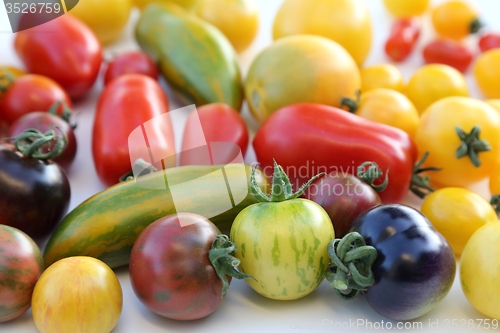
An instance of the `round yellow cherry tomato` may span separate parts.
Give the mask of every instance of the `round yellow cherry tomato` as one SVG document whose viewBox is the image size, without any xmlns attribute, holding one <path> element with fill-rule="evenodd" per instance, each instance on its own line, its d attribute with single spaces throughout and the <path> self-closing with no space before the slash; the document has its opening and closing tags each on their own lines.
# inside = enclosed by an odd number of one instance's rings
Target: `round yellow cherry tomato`
<svg viewBox="0 0 500 333">
<path fill-rule="evenodd" d="M 239 53 L 248 48 L 257 35 L 259 24 L 259 14 L 256 6 L 253 0 L 199 0 L 194 7 L 193 11 L 196 15 L 217 27 L 229 40 L 237 52 Z"/>
<path fill-rule="evenodd" d="M 274 39 L 297 34 L 308 34 L 319 35 L 334 40 L 346 49 L 360 67 L 369 54 L 372 42 L 372 28 L 370 14 L 363 0 L 285 0 L 281 6 L 275 18 L 273 28 L 273 35 Z"/>
<path fill-rule="evenodd" d="M 424 200 L 421 207 L 421 211 L 431 222 L 434 226 L 446 239 L 452 248 L 456 256 L 460 257 L 464 248 L 466 243 L 475 231 L 487 223 L 495 221 L 498 219 L 495 211 L 491 205 L 482 197 L 478 194 L 468 189 L 456 187 L 446 187 L 435 191 L 427 196 Z"/>
<path fill-rule="evenodd" d="M 500 113 L 500 99 L 489 99 L 484 101 L 486 102 L 487 103 Z"/>
<path fill-rule="evenodd" d="M 191 11 L 195 5 L 198 0 L 133 0 L 134 5 L 140 9 L 141 10 L 149 4 L 153 2 L 165 2 L 176 3 L 176 4 L 181 6 L 187 10 Z"/>
<path fill-rule="evenodd" d="M 449 186 L 466 187 L 474 183 L 487 178 L 497 168 L 500 158 L 500 115 L 491 106 L 484 102 L 476 99 L 465 97 L 447 97 L 432 104 L 421 116 L 420 122 L 415 135 L 415 141 L 420 155 L 429 150 L 429 155 L 422 167 L 436 167 L 443 170 L 430 174 L 432 183 L 438 187 Z M 476 131 L 476 135 L 469 135 Z M 459 128 L 460 135 L 456 132 Z M 468 145 L 463 142 L 469 141 Z"/>
<path fill-rule="evenodd" d="M 464 75 L 452 67 L 441 64 L 430 64 L 422 67 L 413 74 L 408 83 L 406 89 L 406 93 L 408 97 L 413 103 L 421 115 L 432 103 L 433 103 L 445 97 L 454 96 L 469 96 L 469 92 Z"/>
<path fill-rule="evenodd" d="M 408 18 L 422 15 L 427 9 L 431 0 L 413 0 L 409 1 L 395 0 L 384 0 L 384 4 L 387 10 L 394 16 L 398 18 Z"/>
<path fill-rule="evenodd" d="M 500 221 L 488 223 L 476 231 L 468 241 L 463 251 L 460 264 L 460 279 L 461 287 L 467 299 L 472 305 L 476 309 L 483 314 L 495 319 L 496 323 L 496 328 L 498 328 L 498 320 L 500 320 L 500 287 L 498 283 L 500 280 L 500 256 L 496 255 L 500 252 Z M 488 323 L 493 324 L 491 320 Z"/>
<path fill-rule="evenodd" d="M 433 9 L 431 17 L 433 26 L 438 35 L 444 37 L 458 40 L 467 37 L 469 34 L 477 32 L 481 26 L 478 19 L 479 13 L 476 7 L 471 4 L 471 1 L 451 0 L 438 5 Z"/>
<path fill-rule="evenodd" d="M 84 1 L 80 1 L 69 13 L 83 21 L 96 35 L 100 42 L 104 45 L 110 44 L 118 39 L 127 23 L 132 6 L 132 0 L 86 0 Z"/>
<path fill-rule="evenodd" d="M 363 68 L 360 70 L 361 78 L 361 92 L 365 93 L 370 90 L 380 88 L 386 88 L 394 90 L 401 92 L 404 92 L 404 81 L 403 76 L 399 68 L 391 64 L 379 64 Z"/>
<path fill-rule="evenodd" d="M 473 71 L 475 79 L 481 91 L 487 98 L 491 99 L 500 98 L 500 49 L 492 49 L 485 52 L 480 55 L 475 63 Z"/>
</svg>

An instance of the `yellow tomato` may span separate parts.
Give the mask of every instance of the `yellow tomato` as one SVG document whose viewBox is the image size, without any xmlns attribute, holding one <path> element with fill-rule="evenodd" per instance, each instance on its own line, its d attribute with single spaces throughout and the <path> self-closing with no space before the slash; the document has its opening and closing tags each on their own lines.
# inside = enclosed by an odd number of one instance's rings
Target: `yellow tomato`
<svg viewBox="0 0 500 333">
<path fill-rule="evenodd" d="M 447 187 L 435 191 L 427 196 L 424 200 L 421 207 L 421 211 L 431 222 L 434 226 L 447 240 L 457 257 L 461 256 L 464 246 L 475 231 L 487 223 L 492 222 L 497 220 L 497 215 L 490 203 L 473 191 L 464 188 L 452 187 Z"/>
<path fill-rule="evenodd" d="M 279 10 L 275 18 L 273 28 L 273 35 L 274 39 L 297 34 L 310 34 L 322 36 L 333 40 L 343 46 L 351 55 L 360 67 L 370 51 L 372 40 L 372 32 L 371 19 L 367 8 L 363 0 L 285 0 Z"/>
<path fill-rule="evenodd" d="M 484 101 L 489 104 L 491 106 L 497 111 L 500 113 L 500 99 L 489 99 Z"/>
<path fill-rule="evenodd" d="M 365 93 L 370 90 L 380 88 L 386 88 L 394 90 L 401 92 L 404 92 L 404 81 L 403 76 L 399 68 L 391 64 L 380 64 L 367 67 L 360 69 L 361 81 L 361 92 Z"/>
<path fill-rule="evenodd" d="M 192 10 L 198 0 L 133 0 L 134 5 L 140 9 L 142 10 L 145 7 L 149 4 L 153 2 L 166 2 L 175 3 L 183 7 L 188 10 Z"/>
<path fill-rule="evenodd" d="M 475 63 L 473 71 L 475 79 L 480 89 L 485 96 L 490 99 L 500 98 L 500 49 L 499 48 L 495 49 L 492 49 L 485 52 L 480 55 Z"/>
<path fill-rule="evenodd" d="M 395 0 L 384 0 L 384 4 L 387 10 L 394 16 L 398 18 L 408 18 L 422 15 L 426 11 L 429 5 L 430 0 L 413 0 L 409 1 Z"/>
<path fill-rule="evenodd" d="M 420 114 L 433 103 L 445 97 L 454 96 L 469 96 L 469 92 L 464 75 L 457 70 L 449 66 L 441 64 L 430 64 L 422 67 L 413 74 L 408 83 L 406 89 L 406 94 L 416 107 Z"/>
<path fill-rule="evenodd" d="M 255 38 L 257 34 L 259 25 L 259 14 L 256 6 L 253 0 L 199 0 L 194 9 L 194 13 L 201 18 L 209 22 L 218 28 L 229 40 L 237 52 L 241 52 L 248 48 Z"/>
<path fill-rule="evenodd" d="M 360 102 L 354 105 L 355 113 L 363 118 L 395 127 L 403 130 L 413 137 L 418 126 L 419 120 L 419 115 L 416 109 L 406 96 L 394 90 L 383 88 L 379 88 L 361 94 Z"/>
<path fill-rule="evenodd" d="M 460 264 L 460 281 L 463 292 L 467 299 L 478 311 L 487 316 L 500 320 L 500 284 L 497 282 L 500 281 L 500 248 L 500 221 L 496 221 L 485 225 L 475 232 L 469 240 L 464 248 Z M 498 328 L 498 321 L 495 326 Z M 487 322 L 491 325 L 491 320 Z"/>
<path fill-rule="evenodd" d="M 104 45 L 112 43 L 119 38 L 128 21 L 132 5 L 132 0 L 85 0 L 79 2 L 69 13 L 83 21 L 96 35 L 100 42 Z"/>
<path fill-rule="evenodd" d="M 324 37 L 309 35 L 297 35 L 278 39 L 255 58 L 248 72 L 244 88 L 247 101 L 254 118 L 261 122 L 268 118 L 272 113 L 284 106 L 296 103 L 306 102 L 324 104 L 339 107 L 341 98 L 346 97 L 355 98 L 356 91 L 360 89 L 360 76 L 358 68 L 351 56 L 337 43 Z"/>
<path fill-rule="evenodd" d="M 450 186 L 465 187 L 488 177 L 495 169 L 500 158 L 500 115 L 490 106 L 486 103 L 476 99 L 464 97 L 447 97 L 432 104 L 421 116 L 420 122 L 415 135 L 415 142 L 421 156 L 426 150 L 430 153 L 423 165 L 424 168 L 432 166 L 442 168 L 441 172 L 433 172 L 431 176 L 433 183 L 443 186 Z M 457 127 L 463 131 L 462 135 L 469 134 L 475 126 L 479 129 L 475 138 L 469 137 L 462 140 L 457 132 Z M 481 151 L 483 145 L 482 141 L 486 141 L 491 150 Z M 459 151 L 463 157 L 456 156 Z M 465 144 L 466 140 L 470 144 Z M 474 161 L 478 162 L 475 166 Z"/>
<path fill-rule="evenodd" d="M 106 264 L 95 258 L 80 256 L 76 256 L 59 260 L 50 266 L 43 272 L 35 286 L 32 298 L 32 315 L 37 328 L 41 333 L 67 332 L 78 333 L 90 332 L 95 333 L 108 333 L 114 328 L 118 321 L 122 310 L 122 292 L 120 284 L 115 274 Z"/>
<path fill-rule="evenodd" d="M 443 37 L 459 40 L 465 38 L 470 34 L 478 31 L 480 27 L 478 19 L 479 14 L 477 8 L 471 4 L 471 1 L 451 0 L 452 1 L 447 1 L 435 7 L 432 12 L 432 23 L 437 34 Z"/>
</svg>

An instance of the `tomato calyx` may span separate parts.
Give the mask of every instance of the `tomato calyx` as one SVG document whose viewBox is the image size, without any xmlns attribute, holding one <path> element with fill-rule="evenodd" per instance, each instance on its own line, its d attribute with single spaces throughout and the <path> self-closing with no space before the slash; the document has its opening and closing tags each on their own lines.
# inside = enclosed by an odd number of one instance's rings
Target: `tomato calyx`
<svg viewBox="0 0 500 333">
<path fill-rule="evenodd" d="M 356 96 L 356 100 L 348 97 L 342 97 L 340 101 L 340 106 L 344 108 L 349 112 L 351 113 L 355 113 L 359 107 L 360 103 L 361 95 L 361 93 L 359 89 L 355 91 Z"/>
<path fill-rule="evenodd" d="M 0 92 L 6 92 L 10 85 L 15 81 L 15 77 L 14 76 L 8 69 L 4 68 L 3 67 L 2 73 L 0 76 Z"/>
<path fill-rule="evenodd" d="M 479 167 L 481 165 L 481 161 L 479 160 L 478 153 L 491 150 L 490 144 L 485 140 L 479 139 L 481 127 L 476 125 L 472 129 L 470 133 L 466 133 L 461 127 L 457 126 L 455 128 L 457 134 L 461 140 L 461 144 L 456 151 L 456 157 L 460 158 L 468 156 L 475 167 Z"/>
<path fill-rule="evenodd" d="M 377 251 L 373 246 L 367 245 L 360 233 L 356 232 L 347 233 L 342 239 L 336 239 L 329 242 L 327 249 L 328 255 L 332 261 L 329 266 L 325 276 L 334 289 L 337 296 L 345 300 L 354 299 L 360 292 L 365 290 L 374 283 L 374 278 L 371 267 L 377 256 Z"/>
<path fill-rule="evenodd" d="M 73 130 L 77 127 L 76 123 L 71 124 L 70 119 L 73 113 L 73 112 L 64 101 L 56 101 L 56 102 L 52 104 L 48 110 L 48 113 L 55 115 L 61 118 L 67 122 L 71 127 Z M 61 111 L 58 110 L 61 109 Z"/>
<path fill-rule="evenodd" d="M 358 166 L 357 171 L 357 177 L 371 187 L 377 192 L 381 192 L 387 187 L 389 179 L 388 178 L 389 168 L 385 174 L 385 178 L 383 183 L 379 185 L 374 184 L 374 181 L 384 174 L 376 163 L 371 161 L 366 161 Z"/>
<path fill-rule="evenodd" d="M 422 168 L 422 166 L 429 154 L 427 150 L 421 158 L 413 168 L 413 173 L 410 186 L 410 190 L 417 196 L 422 199 L 429 193 L 434 192 L 434 188 L 429 185 L 430 181 L 430 177 L 427 175 L 421 175 L 421 173 L 432 171 L 439 171 L 443 169 L 436 167 L 430 167 Z"/>
<path fill-rule="evenodd" d="M 484 26 L 484 25 L 480 20 L 476 18 L 477 19 L 472 20 L 470 24 L 470 28 L 469 30 L 471 34 L 474 34 L 480 31 Z"/>
<path fill-rule="evenodd" d="M 292 189 L 291 182 L 281 166 L 273 159 L 274 166 L 271 190 L 270 196 L 267 196 L 260 188 L 255 178 L 256 167 L 253 168 L 250 179 L 250 186 L 253 196 L 260 202 L 279 202 L 297 198 L 302 195 L 312 182 L 318 178 L 327 174 L 324 172 L 320 173 L 310 179 L 304 184 L 294 193 Z"/>
<path fill-rule="evenodd" d="M 500 214 L 500 195 L 496 194 L 495 194 L 491 196 L 490 203 L 492 207 L 493 207 L 497 214 L 497 215 Z"/>
<path fill-rule="evenodd" d="M 61 154 L 67 146 L 67 138 L 65 133 L 61 130 L 62 136 L 56 134 L 55 130 L 50 130 L 44 133 L 36 129 L 28 129 L 14 137 L 3 139 L 7 141 L 13 141 L 14 146 L 25 156 L 31 158 L 35 158 L 41 160 L 53 159 Z"/>
<path fill-rule="evenodd" d="M 255 280 L 255 278 L 250 275 L 239 272 L 236 268 L 240 265 L 240 260 L 231 255 L 237 250 L 235 244 L 230 241 L 228 236 L 220 233 L 213 241 L 211 250 L 209 252 L 209 259 L 213 266 L 218 276 L 221 280 L 223 285 L 221 295 L 221 297 L 224 297 L 229 287 L 229 283 L 227 277 L 227 275 L 237 279 L 242 279 L 251 278 Z"/>
</svg>

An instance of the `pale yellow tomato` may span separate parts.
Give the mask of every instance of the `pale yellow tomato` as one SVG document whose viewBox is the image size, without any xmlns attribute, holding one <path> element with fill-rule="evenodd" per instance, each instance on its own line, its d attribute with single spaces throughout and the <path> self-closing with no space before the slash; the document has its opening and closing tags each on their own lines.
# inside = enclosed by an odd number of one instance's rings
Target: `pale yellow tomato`
<svg viewBox="0 0 500 333">
<path fill-rule="evenodd" d="M 497 111 L 498 111 L 500 115 L 500 99 L 489 99 L 484 101 L 491 106 Z"/>
<path fill-rule="evenodd" d="M 430 64 L 422 67 L 416 71 L 410 79 L 406 87 L 406 94 L 416 107 L 420 114 L 433 103 L 443 98 L 451 96 L 469 96 L 469 92 L 464 75 L 452 67 L 441 64 Z"/>
<path fill-rule="evenodd" d="M 386 88 L 394 90 L 401 92 L 404 92 L 404 79 L 402 73 L 399 68 L 391 64 L 379 64 L 363 68 L 360 70 L 361 80 L 361 92 L 365 93 L 370 90 L 380 88 Z"/>
<path fill-rule="evenodd" d="M 477 59 L 473 71 L 475 79 L 481 91 L 487 98 L 491 99 L 500 98 L 500 48 L 495 48 L 482 53 Z"/>
<path fill-rule="evenodd" d="M 75 256 L 62 259 L 54 263 L 43 272 L 35 286 L 32 298 L 32 314 L 36 326 L 41 333 L 57 333 L 61 332 L 82 333 L 88 332 L 97 333 L 109 333 L 115 326 L 119 320 L 122 309 L 122 290 L 118 279 L 113 271 L 103 262 L 95 258 L 82 256 Z"/>
<path fill-rule="evenodd" d="M 383 0 L 386 9 L 394 16 L 398 18 L 408 18 L 421 15 L 425 13 L 425 12 L 429 6 L 430 0 L 409 0 L 411 1 L 405 0 Z"/>
<path fill-rule="evenodd" d="M 198 0 L 133 0 L 134 5 L 140 9 L 142 10 L 145 7 L 149 4 L 155 2 L 165 2 L 174 3 L 181 6 L 187 10 L 192 10 Z"/>
<path fill-rule="evenodd" d="M 237 52 L 241 52 L 248 48 L 255 38 L 257 34 L 259 25 L 259 13 L 253 0 L 199 0 L 193 10 L 196 15 L 217 27 L 229 40 Z"/>
</svg>

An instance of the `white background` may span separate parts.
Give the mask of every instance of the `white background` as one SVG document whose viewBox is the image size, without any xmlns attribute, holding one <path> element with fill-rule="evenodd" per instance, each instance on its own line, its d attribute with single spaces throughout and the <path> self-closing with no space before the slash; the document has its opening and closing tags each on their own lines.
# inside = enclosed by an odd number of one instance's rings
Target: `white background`
<svg viewBox="0 0 500 333">
<path fill-rule="evenodd" d="M 244 332 L 259 332 L 368 331 L 381 327 L 396 329 L 397 323 L 379 315 L 361 298 L 348 302 L 337 299 L 328 283 L 324 282 L 316 291 L 304 298 L 294 301 L 273 301 L 258 295 L 243 281 L 233 280 L 224 303 L 216 312 L 206 318 L 190 322 L 178 322 L 160 317 L 147 310 L 136 298 L 131 288 L 127 268 L 115 269 L 124 293 L 123 312 L 119 322 L 113 332 L 177 332 L 181 331 L 198 332 L 210 332 L 229 330 Z M 100 77 L 93 90 L 85 99 L 74 106 L 77 116 L 78 127 L 76 133 L 79 147 L 76 159 L 68 174 L 72 188 L 71 208 L 104 188 L 99 182 L 93 167 L 90 145 L 95 103 L 102 86 Z M 461 291 L 457 277 L 450 293 L 433 311 L 415 321 L 406 323 L 416 331 L 450 332 L 459 330 L 480 332 L 493 330 L 480 327 L 480 319 L 487 319 L 470 305 Z M 253 58 L 271 42 L 273 17 L 283 0 L 255 0 L 260 11 L 261 23 L 258 37 L 250 48 L 240 56 L 241 66 L 245 74 Z M 370 65 L 388 61 L 384 55 L 383 44 L 387 36 L 392 19 L 383 7 L 382 0 L 364 0 L 371 13 L 374 30 L 374 40 L 371 53 L 364 65 Z M 5 9 L 0 0 L 0 63 L 23 67 L 13 49 L 13 35 L 6 19 Z M 482 18 L 488 25 L 489 29 L 500 31 L 500 0 L 475 0 L 482 12 Z M 406 79 L 423 63 L 420 52 L 422 45 L 432 37 L 433 33 L 427 22 L 416 51 L 407 61 L 399 65 Z M 107 55 L 126 50 L 133 50 L 138 48 L 133 38 L 133 27 L 137 16 L 135 11 L 120 41 L 105 49 Z M 20 332 L 37 332 L 29 311 L 17 319 L 0 325 L 0 333 Z M 257 123 L 251 118 L 245 104 L 242 112 L 253 134 L 257 128 Z M 480 97 L 474 79 L 468 74 L 467 79 L 471 93 L 474 97 Z M 183 119 L 175 119 L 177 144 L 178 144 Z M 474 187 L 484 196 L 488 197 L 484 182 Z M 249 162 L 256 160 L 251 147 L 245 159 Z M 407 202 L 419 206 L 419 201 L 409 195 Z M 172 100 L 171 109 L 183 106 Z M 474 47 L 476 39 L 470 38 L 467 42 Z M 350 326 L 352 322 L 360 325 Z M 434 0 L 433 4 L 441 2 Z"/>
</svg>

